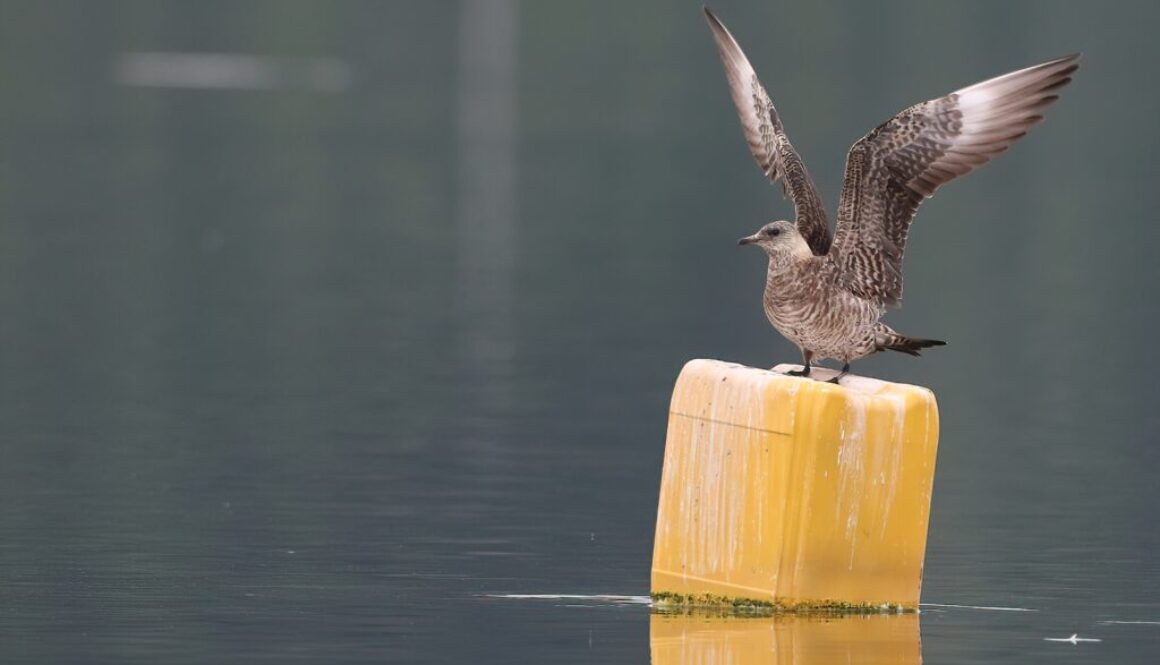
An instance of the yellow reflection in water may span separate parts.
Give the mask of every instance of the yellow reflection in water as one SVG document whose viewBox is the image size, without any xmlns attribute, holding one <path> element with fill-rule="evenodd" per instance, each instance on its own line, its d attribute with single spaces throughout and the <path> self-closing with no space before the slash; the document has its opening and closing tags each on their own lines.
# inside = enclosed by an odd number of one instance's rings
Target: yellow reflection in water
<svg viewBox="0 0 1160 665">
<path fill-rule="evenodd" d="M 853 665 L 889 664 L 894 665 L 920 665 L 922 661 L 918 614 L 829 616 L 825 617 L 785 615 L 757 618 L 700 614 L 675 614 L 653 613 L 650 623 L 651 661 L 653 665 L 833 665 L 837 663 Z"/>
</svg>

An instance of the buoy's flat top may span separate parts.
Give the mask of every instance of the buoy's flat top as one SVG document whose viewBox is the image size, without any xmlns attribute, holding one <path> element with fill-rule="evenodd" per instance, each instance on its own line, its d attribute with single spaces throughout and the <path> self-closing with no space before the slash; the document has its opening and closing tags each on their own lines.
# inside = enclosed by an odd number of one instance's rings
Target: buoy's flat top
<svg viewBox="0 0 1160 665">
<path fill-rule="evenodd" d="M 770 369 L 750 367 L 742 364 L 709 359 L 698 359 L 689 362 L 710 365 L 715 365 L 717 370 L 745 371 L 768 377 L 800 382 L 822 383 L 838 375 L 838 370 L 824 367 L 813 366 L 809 377 L 799 377 L 791 376 L 786 373 L 791 370 L 801 370 L 803 365 L 790 363 L 781 363 Z M 870 377 L 848 374 L 840 380 L 840 387 L 868 395 L 879 395 L 891 389 L 913 389 L 930 392 L 927 388 L 910 384 L 896 383 Z"/>
<path fill-rule="evenodd" d="M 875 378 L 852 374 L 848 374 L 839 381 L 841 386 L 850 389 L 871 394 L 879 393 L 892 383 Z M 793 379 L 823 381 L 827 381 L 839 374 L 839 370 L 823 367 L 813 366 L 809 377 L 788 377 Z M 777 365 L 771 370 L 763 370 L 776 374 L 784 375 L 791 370 L 800 370 L 804 367 L 800 364 L 782 363 Z"/>
</svg>

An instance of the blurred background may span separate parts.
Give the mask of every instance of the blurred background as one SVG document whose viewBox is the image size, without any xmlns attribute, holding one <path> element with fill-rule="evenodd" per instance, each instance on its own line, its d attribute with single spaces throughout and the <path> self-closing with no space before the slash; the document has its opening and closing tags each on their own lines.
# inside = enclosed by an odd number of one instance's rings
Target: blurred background
<svg viewBox="0 0 1160 665">
<path fill-rule="evenodd" d="M 792 210 L 749 157 L 698 2 L 518 0 L 351 1 L 0 0 L 0 656 L 9 661 L 243 660 L 648 662 L 649 614 L 643 607 L 495 600 L 488 593 L 646 594 L 669 393 L 683 362 L 702 356 L 765 366 L 799 358 L 762 315 L 763 258 L 734 241 Z M 906 307 L 887 318 L 900 331 L 949 341 L 919 360 L 893 354 L 856 363 L 854 372 L 929 386 L 940 398 L 942 430 L 923 601 L 1036 609 L 1035 613 L 925 612 L 921 621 L 926 662 L 1056 662 L 1064 652 L 1041 638 L 1096 632 L 1105 642 L 1080 648 L 1094 661 L 1153 662 L 1160 651 L 1160 625 L 1100 621 L 1160 621 L 1157 345 L 1155 156 L 1160 148 L 1156 2 L 1122 3 L 718 0 L 714 6 L 752 59 L 833 212 L 847 146 L 901 108 L 991 76 L 1081 49 L 1084 63 L 1045 123 L 994 164 L 945 188 L 921 210 L 907 250 Z"/>
</svg>

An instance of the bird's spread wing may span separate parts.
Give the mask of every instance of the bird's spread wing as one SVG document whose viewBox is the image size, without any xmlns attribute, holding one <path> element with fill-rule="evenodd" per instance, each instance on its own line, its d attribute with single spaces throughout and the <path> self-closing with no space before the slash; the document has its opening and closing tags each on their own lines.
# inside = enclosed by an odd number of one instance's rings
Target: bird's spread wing
<svg viewBox="0 0 1160 665">
<path fill-rule="evenodd" d="M 900 304 L 902 292 L 902 259 L 909 228 L 919 205 L 942 185 L 985 164 L 1026 134 L 1030 127 L 1042 120 L 1042 112 L 1057 99 L 1057 91 L 1069 81 L 1078 64 L 1078 53 L 997 77 L 904 110 L 855 143 L 848 154 L 832 255 L 842 269 L 849 289 L 855 294 L 888 305 Z"/>
<path fill-rule="evenodd" d="M 771 181 L 782 181 L 785 193 L 794 204 L 797 227 L 815 254 L 824 255 L 830 247 L 831 237 L 825 211 L 809 173 L 786 136 L 780 119 L 769 97 L 739 45 L 726 28 L 709 9 L 705 7 L 705 13 L 715 39 L 728 80 L 732 97 L 737 108 L 749 147 L 759 166 Z"/>
</svg>

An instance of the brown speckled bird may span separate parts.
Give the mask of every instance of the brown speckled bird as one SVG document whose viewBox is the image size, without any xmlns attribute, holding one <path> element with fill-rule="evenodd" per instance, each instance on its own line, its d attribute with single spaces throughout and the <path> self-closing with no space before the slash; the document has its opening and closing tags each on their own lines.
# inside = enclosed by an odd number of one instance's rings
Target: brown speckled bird
<svg viewBox="0 0 1160 665">
<path fill-rule="evenodd" d="M 850 362 L 886 349 L 918 356 L 921 349 L 944 345 L 943 341 L 906 337 L 880 321 L 887 308 L 901 304 L 903 253 L 910 225 L 920 204 L 942 185 L 985 164 L 1024 135 L 1036 123 L 1078 66 L 1078 53 L 997 77 L 905 109 L 856 142 L 848 153 L 834 237 L 814 183 L 786 135 L 775 108 L 742 50 L 723 24 L 706 7 L 705 12 L 717 45 L 749 147 L 762 171 L 774 182 L 780 180 L 795 209 L 795 222 L 773 221 L 738 243 L 761 247 L 769 257 L 763 303 L 766 315 L 775 329 L 801 349 L 804 369 L 789 373 L 808 377 L 812 361 L 831 358 L 845 363 L 835 383 L 849 371 Z"/>
</svg>

